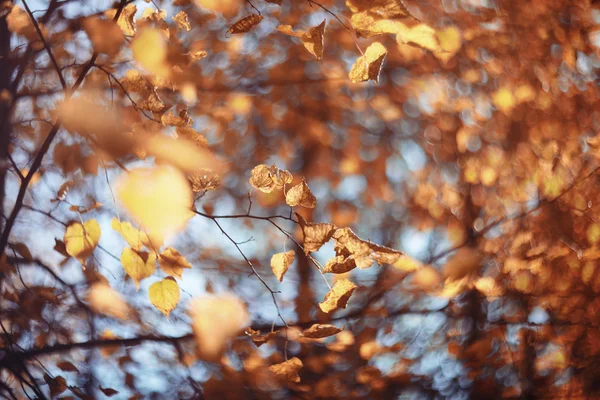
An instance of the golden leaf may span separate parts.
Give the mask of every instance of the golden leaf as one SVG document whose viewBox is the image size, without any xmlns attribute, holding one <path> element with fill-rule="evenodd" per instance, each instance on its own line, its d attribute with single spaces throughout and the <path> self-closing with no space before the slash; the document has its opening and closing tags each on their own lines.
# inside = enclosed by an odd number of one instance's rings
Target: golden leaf
<svg viewBox="0 0 600 400">
<path fill-rule="evenodd" d="M 248 328 L 245 333 L 250 337 L 254 344 L 258 347 L 268 342 L 273 338 L 276 337 L 279 332 L 279 330 L 266 333 L 266 334 L 262 335 L 260 330 L 256 331 L 251 328 Z"/>
<path fill-rule="evenodd" d="M 245 33 L 249 31 L 260 23 L 264 18 L 262 15 L 254 14 L 245 17 L 239 20 L 232 25 L 227 32 L 229 34 L 234 34 Z"/>
<path fill-rule="evenodd" d="M 101 234 L 101 230 L 97 220 L 91 219 L 82 224 L 77 222 L 71 223 L 66 229 L 64 237 L 64 241 L 67 253 L 78 260 L 85 265 L 85 260 L 91 255 L 98 244 Z"/>
<path fill-rule="evenodd" d="M 324 35 L 326 20 L 324 20 L 318 26 L 312 27 L 306 32 L 302 31 L 296 31 L 295 33 L 290 25 L 281 25 L 276 29 L 281 33 L 301 39 L 305 48 L 318 60 L 322 59 L 324 46 Z"/>
<path fill-rule="evenodd" d="M 462 247 L 451 257 L 447 261 L 442 270 L 444 278 L 460 279 L 467 275 L 477 273 L 481 266 L 482 256 L 476 249 L 468 247 Z"/>
<path fill-rule="evenodd" d="M 401 44 L 407 44 L 411 45 L 435 52 L 437 51 L 441 51 L 440 42 L 435 30 L 426 24 L 419 24 L 412 27 L 408 27 L 400 23 L 400 29 L 396 36 L 397 42 Z"/>
<path fill-rule="evenodd" d="M 176 129 L 177 137 L 186 139 L 192 142 L 201 149 L 205 149 L 209 147 L 208 140 L 202 135 L 195 130 L 186 126 L 178 126 Z"/>
<path fill-rule="evenodd" d="M 113 230 L 117 231 L 126 241 L 130 247 L 137 251 L 141 250 L 144 246 L 155 251 L 161 247 L 162 243 L 157 241 L 152 242 L 149 237 L 146 233 L 135 228 L 128 222 L 121 222 L 115 217 L 113 217 L 111 225 Z"/>
<path fill-rule="evenodd" d="M 397 33 L 397 25 L 400 24 L 399 20 L 403 20 L 411 15 L 401 1 L 393 0 L 347 0 L 346 3 L 352 12 L 351 23 L 356 31 L 358 36 L 367 37 L 390 33 L 394 34 Z"/>
<path fill-rule="evenodd" d="M 439 287 L 441 283 L 441 277 L 438 271 L 434 268 L 430 266 L 425 266 L 415 272 L 412 276 L 412 283 L 421 289 L 426 290 L 431 290 Z"/>
<path fill-rule="evenodd" d="M 159 265 L 162 271 L 168 275 L 180 278 L 182 278 L 183 269 L 191 269 L 192 265 L 176 250 L 171 247 L 167 247 L 159 256 Z"/>
<path fill-rule="evenodd" d="M 168 317 L 171 311 L 175 309 L 180 299 L 180 289 L 173 277 L 168 277 L 151 285 L 149 289 L 149 297 L 152 304 L 167 317 Z"/>
<path fill-rule="evenodd" d="M 150 276 L 155 272 L 156 266 L 156 255 L 152 252 L 150 253 L 142 251 L 137 251 L 131 248 L 125 248 L 122 253 L 120 259 L 126 274 L 130 276 L 134 281 L 136 286 L 139 290 L 139 285 L 140 281 Z"/>
<path fill-rule="evenodd" d="M 403 272 L 413 272 L 423 267 L 423 264 L 419 261 L 413 258 L 406 255 L 402 255 L 404 256 L 399 257 L 397 261 L 392 264 L 397 269 Z"/>
<path fill-rule="evenodd" d="M 111 288 L 108 284 L 102 283 L 95 283 L 90 288 L 88 296 L 88 301 L 92 309 L 98 313 L 123 320 L 127 320 L 131 312 L 130 307 L 118 292 Z"/>
<path fill-rule="evenodd" d="M 215 172 L 209 169 L 205 168 L 195 172 L 191 172 L 186 174 L 187 179 L 191 185 L 193 192 L 198 193 L 198 192 L 214 190 L 221 184 L 221 177 Z"/>
<path fill-rule="evenodd" d="M 129 36 L 134 36 L 136 31 L 136 25 L 134 17 L 137 11 L 137 6 L 134 4 L 129 4 L 122 9 L 122 10 L 117 21 L 118 26 L 122 31 L 124 35 Z M 116 15 L 117 9 L 110 9 L 104 13 L 107 18 L 113 19 Z"/>
<path fill-rule="evenodd" d="M 152 169 L 140 168 L 132 170 L 118 181 L 116 187 L 117 196 L 130 214 L 146 229 L 152 241 L 162 242 L 163 238 L 184 228 L 188 220 L 193 215 L 190 210 L 192 205 L 192 193 L 188 181 L 178 170 L 163 165 Z"/>
<path fill-rule="evenodd" d="M 104 53 L 108 55 L 116 55 L 125 41 L 125 37 L 115 22 L 111 20 L 106 20 L 93 16 L 86 18 L 83 22 L 83 27 L 91 42 L 95 51 L 99 53 Z"/>
<path fill-rule="evenodd" d="M 309 328 L 302 332 L 302 336 L 307 338 L 316 339 L 332 336 L 337 334 L 343 330 L 335 326 L 328 324 L 314 324 Z"/>
<path fill-rule="evenodd" d="M 280 378 L 292 382 L 300 383 L 300 378 L 298 374 L 303 366 L 302 362 L 298 357 L 294 357 L 281 363 L 270 366 L 268 369 Z"/>
<path fill-rule="evenodd" d="M 304 240 L 303 246 L 306 254 L 310 252 L 318 251 L 321 246 L 330 240 L 337 228 L 331 223 L 307 223 L 300 214 L 296 213 L 300 225 L 303 232 Z"/>
<path fill-rule="evenodd" d="M 281 283 L 283 277 L 293 262 L 296 253 L 292 250 L 284 253 L 278 253 L 273 255 L 270 262 L 272 270 L 274 274 Z"/>
<path fill-rule="evenodd" d="M 190 25 L 187 13 L 184 11 L 179 11 L 172 19 L 175 21 L 179 28 L 184 29 L 187 31 L 191 31 L 191 25 Z"/>
<path fill-rule="evenodd" d="M 461 33 L 455 26 L 450 26 L 444 29 L 436 31 L 436 33 L 439 43 L 440 51 L 435 52 L 435 56 L 445 61 L 449 60 L 452 57 L 459 51 L 462 45 Z"/>
<path fill-rule="evenodd" d="M 324 273 L 329 273 L 340 274 L 348 272 L 357 267 L 356 262 L 353 257 L 347 257 L 343 255 L 338 255 L 327 261 L 327 262 L 322 271 Z"/>
<path fill-rule="evenodd" d="M 345 279 L 337 280 L 333 287 L 326 295 L 324 301 L 319 304 L 322 311 L 326 313 L 330 313 L 341 308 L 346 308 L 348 300 L 356 288 L 357 286 L 349 280 Z"/>
<path fill-rule="evenodd" d="M 291 183 L 293 178 L 291 173 L 286 170 L 280 170 L 274 165 L 270 167 L 266 165 L 262 164 L 253 168 L 249 182 L 253 187 L 265 193 L 270 193 L 275 189 L 281 190 L 285 185 Z"/>
<path fill-rule="evenodd" d="M 378 81 L 381 68 L 384 60 L 387 54 L 387 51 L 383 45 L 378 42 L 374 42 L 368 47 L 363 56 L 359 57 L 352 67 L 349 76 L 354 83 L 362 82 L 370 80 Z"/>
<path fill-rule="evenodd" d="M 236 297 L 231 295 L 221 295 L 219 296 L 209 296 L 198 298 L 191 302 L 190 311 L 192 318 L 192 326 L 196 339 L 199 357 L 206 360 L 213 361 L 217 361 L 225 349 L 230 340 L 249 324 L 249 316 L 244 303 Z"/>
<path fill-rule="evenodd" d="M 311 192 L 304 178 L 301 183 L 291 188 L 286 194 L 286 203 L 293 207 L 299 205 L 308 208 L 316 208 L 316 198 Z"/>
<path fill-rule="evenodd" d="M 170 70 L 166 61 L 167 57 L 168 47 L 166 39 L 161 31 L 153 29 L 142 29 L 132 41 L 130 46 L 135 60 L 147 71 L 152 73 L 163 79 L 167 79 L 170 75 Z"/>
</svg>

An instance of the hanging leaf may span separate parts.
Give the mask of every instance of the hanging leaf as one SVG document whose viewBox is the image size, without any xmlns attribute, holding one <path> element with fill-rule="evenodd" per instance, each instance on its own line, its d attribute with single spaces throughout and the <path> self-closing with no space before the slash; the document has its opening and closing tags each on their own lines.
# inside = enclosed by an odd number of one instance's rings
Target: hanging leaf
<svg viewBox="0 0 600 400">
<path fill-rule="evenodd" d="M 420 24 L 412 27 L 408 27 L 402 24 L 401 25 L 400 30 L 397 32 L 396 37 L 397 42 L 401 44 L 408 44 L 427 50 L 435 52 L 436 51 L 441 51 L 440 42 L 435 30 L 426 24 Z"/>
<path fill-rule="evenodd" d="M 155 272 L 156 266 L 156 257 L 154 252 L 150 253 L 143 251 L 137 251 L 132 248 L 125 248 L 123 251 L 120 259 L 126 273 L 134 280 L 136 286 L 139 290 L 139 282 L 144 279 L 150 276 Z"/>
<path fill-rule="evenodd" d="M 85 265 L 85 260 L 91 255 L 98 244 L 101 234 L 100 226 L 96 220 L 92 219 L 87 221 L 83 224 L 76 222 L 70 224 L 65 231 L 64 240 L 67 253 L 78 260 Z"/>
<path fill-rule="evenodd" d="M 266 334 L 262 335 L 260 330 L 256 331 L 251 328 L 248 328 L 245 333 L 248 335 L 256 346 L 259 347 L 268 342 L 273 338 L 277 336 L 277 335 L 280 331 L 279 330 L 275 331 L 269 332 Z"/>
<path fill-rule="evenodd" d="M 274 274 L 281 283 L 283 277 L 293 262 L 296 253 L 292 250 L 284 253 L 278 253 L 273 255 L 270 262 L 272 270 Z"/>
<path fill-rule="evenodd" d="M 316 198 L 311 192 L 309 188 L 304 179 L 303 179 L 301 183 L 291 188 L 286 194 L 286 203 L 293 207 L 299 205 L 308 208 L 316 208 Z"/>
<path fill-rule="evenodd" d="M 332 325 L 328 324 L 315 324 L 302 332 L 302 336 L 307 338 L 316 339 L 332 336 L 337 334 L 343 330 Z"/>
<path fill-rule="evenodd" d="M 318 251 L 321 246 L 330 240 L 330 239 L 337 228 L 332 223 L 307 223 L 300 214 L 296 213 L 300 225 L 303 232 L 304 240 L 303 246 L 306 254 L 310 252 Z"/>
<path fill-rule="evenodd" d="M 349 74 L 350 79 L 355 83 L 371 80 L 378 82 L 380 71 L 384 60 L 387 54 L 387 51 L 383 45 L 378 42 L 374 42 L 368 47 L 363 56 L 359 57 L 353 66 Z"/>
<path fill-rule="evenodd" d="M 319 304 L 322 311 L 326 313 L 330 313 L 341 308 L 346 308 L 348 300 L 356 288 L 357 286 L 353 283 L 347 279 L 343 279 L 337 281 L 331 290 L 327 293 L 323 302 Z"/>
<path fill-rule="evenodd" d="M 291 183 L 293 178 L 292 174 L 286 170 L 280 170 L 274 165 L 270 167 L 266 165 L 262 164 L 253 168 L 249 182 L 253 187 L 265 193 L 271 193 L 274 189 L 281 190 L 287 184 Z"/>
<path fill-rule="evenodd" d="M 245 33 L 249 31 L 259 24 L 264 18 L 262 15 L 254 14 L 245 17 L 239 20 L 231 26 L 227 32 L 229 34 L 234 34 Z"/>
<path fill-rule="evenodd" d="M 131 310 L 129 306 L 119 293 L 112 289 L 108 284 L 102 283 L 94 283 L 89 291 L 88 300 L 91 308 L 98 313 L 123 320 L 125 320 L 129 317 Z"/>
<path fill-rule="evenodd" d="M 322 59 L 324 47 L 324 35 L 326 20 L 323 20 L 322 23 L 317 26 L 310 28 L 307 32 L 301 31 L 294 31 L 290 25 L 281 25 L 276 29 L 281 33 L 301 39 L 305 48 L 318 60 Z"/>
<path fill-rule="evenodd" d="M 13 250 L 14 250 L 20 255 L 24 258 L 30 261 L 32 261 L 34 258 L 31 253 L 29 249 L 25 244 L 21 242 L 16 242 L 18 243 L 13 243 L 11 246 Z"/>
<path fill-rule="evenodd" d="M 284 380 L 297 383 L 300 382 L 299 372 L 303 366 L 302 362 L 298 357 L 294 357 L 281 363 L 270 366 L 269 369 L 273 373 L 280 378 Z"/>
<path fill-rule="evenodd" d="M 182 274 L 184 269 L 191 269 L 192 265 L 176 250 L 171 247 L 168 247 L 160 254 L 159 259 L 159 265 L 162 271 L 168 275 L 182 279 Z"/>
<path fill-rule="evenodd" d="M 359 37 L 370 37 L 385 34 L 393 34 L 397 33 L 398 25 L 403 23 L 399 22 L 411 16 L 409 10 L 403 5 L 402 1 L 394 0 L 347 0 L 346 3 L 352 12 L 351 23 L 356 32 Z"/>
<path fill-rule="evenodd" d="M 76 366 L 72 363 L 68 361 L 61 361 L 56 364 L 56 366 L 60 369 L 64 371 L 73 372 L 78 372 L 78 370 Z"/>
<path fill-rule="evenodd" d="M 179 28 L 189 31 L 191 30 L 191 26 L 186 12 L 182 10 L 177 13 L 172 19 L 175 21 Z"/>
<path fill-rule="evenodd" d="M 149 289 L 149 297 L 152 304 L 167 317 L 168 317 L 171 311 L 175 309 L 180 299 L 180 289 L 173 277 L 168 277 L 151 285 Z"/>
<path fill-rule="evenodd" d="M 129 4 L 122 9 L 122 10 L 117 21 L 117 24 L 121 29 L 124 35 L 129 36 L 135 35 L 136 29 L 136 23 L 134 18 L 137 11 L 137 6 L 134 4 Z M 104 13 L 107 18 L 113 19 L 116 15 L 117 9 L 110 9 Z"/>
<path fill-rule="evenodd" d="M 117 390 L 110 388 L 103 388 L 102 386 L 98 386 L 99 390 L 102 391 L 105 396 L 110 397 L 111 397 L 119 393 Z"/>
</svg>

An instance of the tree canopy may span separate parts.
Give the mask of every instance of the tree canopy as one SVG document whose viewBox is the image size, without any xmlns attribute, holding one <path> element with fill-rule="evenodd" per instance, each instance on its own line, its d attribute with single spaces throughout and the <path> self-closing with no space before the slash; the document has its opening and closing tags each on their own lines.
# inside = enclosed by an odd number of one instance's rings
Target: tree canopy
<svg viewBox="0 0 600 400">
<path fill-rule="evenodd" d="M 0 5 L 0 394 L 7 399 L 180 398 L 196 399 L 375 398 L 594 398 L 600 396 L 600 300 L 600 79 L 600 4 L 594 0 L 130 0 L 86 2 L 71 0 L 5 0 Z"/>
</svg>

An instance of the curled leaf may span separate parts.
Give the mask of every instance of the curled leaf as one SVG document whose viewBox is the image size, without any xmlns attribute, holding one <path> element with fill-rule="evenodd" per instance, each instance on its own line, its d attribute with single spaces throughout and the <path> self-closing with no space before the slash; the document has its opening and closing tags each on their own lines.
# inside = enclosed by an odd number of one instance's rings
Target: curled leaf
<svg viewBox="0 0 600 400">
<path fill-rule="evenodd" d="M 336 327 L 336 326 L 328 324 L 314 324 L 309 328 L 303 331 L 302 335 L 307 338 L 316 339 L 332 336 L 342 331 L 342 329 Z"/>
<path fill-rule="evenodd" d="M 281 190 L 285 185 L 291 183 L 293 178 L 291 173 L 286 170 L 280 170 L 274 165 L 270 167 L 266 165 L 262 164 L 253 168 L 249 182 L 253 187 L 265 193 L 270 193 L 275 189 Z"/>
<path fill-rule="evenodd" d="M 149 297 L 152 304 L 167 317 L 168 317 L 171 311 L 175 309 L 180 299 L 180 289 L 173 277 L 168 277 L 151 285 L 149 289 Z"/>
<path fill-rule="evenodd" d="M 296 253 L 292 250 L 284 253 L 278 253 L 273 255 L 270 262 L 272 270 L 274 274 L 281 283 L 283 277 L 293 262 Z"/>
<path fill-rule="evenodd" d="M 91 255 L 98 244 L 101 234 L 100 226 L 96 220 L 92 219 L 87 221 L 83 224 L 76 222 L 70 224 L 65 231 L 64 240 L 67 253 L 71 256 L 79 260 L 83 264 L 85 264 L 85 260 Z"/>
<path fill-rule="evenodd" d="M 300 383 L 300 378 L 298 374 L 303 366 L 302 362 L 298 357 L 294 357 L 281 363 L 270 366 L 268 369 L 280 378 L 292 382 Z"/>
<path fill-rule="evenodd" d="M 260 330 L 253 330 L 252 328 L 248 328 L 245 333 L 248 335 L 256 346 L 259 347 L 264 344 L 271 340 L 272 338 L 276 337 L 280 330 L 269 332 L 263 335 Z"/>
<path fill-rule="evenodd" d="M 331 223 L 307 223 L 300 214 L 296 213 L 300 225 L 303 232 L 304 240 L 303 248 L 306 254 L 310 252 L 316 251 L 331 238 L 337 228 Z"/>
<path fill-rule="evenodd" d="M 316 198 L 311 192 L 304 178 L 301 183 L 291 188 L 286 194 L 286 203 L 293 207 L 299 205 L 308 208 L 316 208 Z"/>
<path fill-rule="evenodd" d="M 378 42 L 374 42 L 368 47 L 363 56 L 359 57 L 353 66 L 349 74 L 350 79 L 355 83 L 371 80 L 378 82 L 380 71 L 384 60 L 387 54 L 387 51 L 383 45 Z"/>
<path fill-rule="evenodd" d="M 331 290 L 327 293 L 323 302 L 319 304 L 322 311 L 326 313 L 331 313 L 331 312 L 341 308 L 346 308 L 348 300 L 356 288 L 357 286 L 349 280 L 345 279 L 337 281 Z"/>
<path fill-rule="evenodd" d="M 302 40 L 304 47 L 318 60 L 322 59 L 324 46 L 324 35 L 326 20 L 323 20 L 318 26 L 312 27 L 306 32 L 302 31 L 294 31 L 290 25 L 281 25 L 276 29 L 280 32 L 290 36 L 296 37 Z"/>
<path fill-rule="evenodd" d="M 143 251 L 137 251 L 131 248 L 125 248 L 123 251 L 120 259 L 123 265 L 125 271 L 134 281 L 139 290 L 139 282 L 153 274 L 156 268 L 156 257 L 154 252 L 150 253 Z"/>
<path fill-rule="evenodd" d="M 159 265 L 162 271 L 168 275 L 175 277 L 180 278 L 182 277 L 183 269 L 191 269 L 192 265 L 176 250 L 171 247 L 168 247 L 160 254 L 159 259 Z"/>
<path fill-rule="evenodd" d="M 249 31 L 260 23 L 264 18 L 262 15 L 254 14 L 245 17 L 239 20 L 231 26 L 227 32 L 229 34 L 234 34 L 245 33 Z"/>
<path fill-rule="evenodd" d="M 191 26 L 186 12 L 182 10 L 177 13 L 172 19 L 175 21 L 179 28 L 189 31 L 191 30 Z"/>
</svg>

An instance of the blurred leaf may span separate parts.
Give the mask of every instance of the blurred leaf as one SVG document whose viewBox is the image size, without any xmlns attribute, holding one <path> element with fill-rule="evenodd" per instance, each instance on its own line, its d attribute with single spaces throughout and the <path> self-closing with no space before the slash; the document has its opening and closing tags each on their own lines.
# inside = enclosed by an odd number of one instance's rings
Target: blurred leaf
<svg viewBox="0 0 600 400">
<path fill-rule="evenodd" d="M 262 15 L 254 14 L 245 17 L 241 19 L 236 22 L 228 29 L 227 34 L 234 34 L 245 33 L 249 31 L 260 23 L 264 18 Z"/>
<path fill-rule="evenodd" d="M 98 313 L 123 320 L 125 320 L 129 318 L 131 311 L 130 307 L 120 294 L 113 289 L 108 284 L 102 283 L 95 283 L 90 288 L 88 296 L 88 301 L 92 309 Z"/>
<path fill-rule="evenodd" d="M 302 332 L 303 337 L 314 339 L 318 339 L 335 335 L 342 331 L 342 329 L 338 328 L 333 325 L 327 324 L 313 324 L 310 328 L 306 329 Z"/>
<path fill-rule="evenodd" d="M 302 361 L 298 357 L 294 357 L 281 363 L 270 366 L 269 369 L 273 373 L 280 378 L 284 380 L 297 383 L 300 382 L 299 371 L 302 369 L 303 365 Z"/>
</svg>

